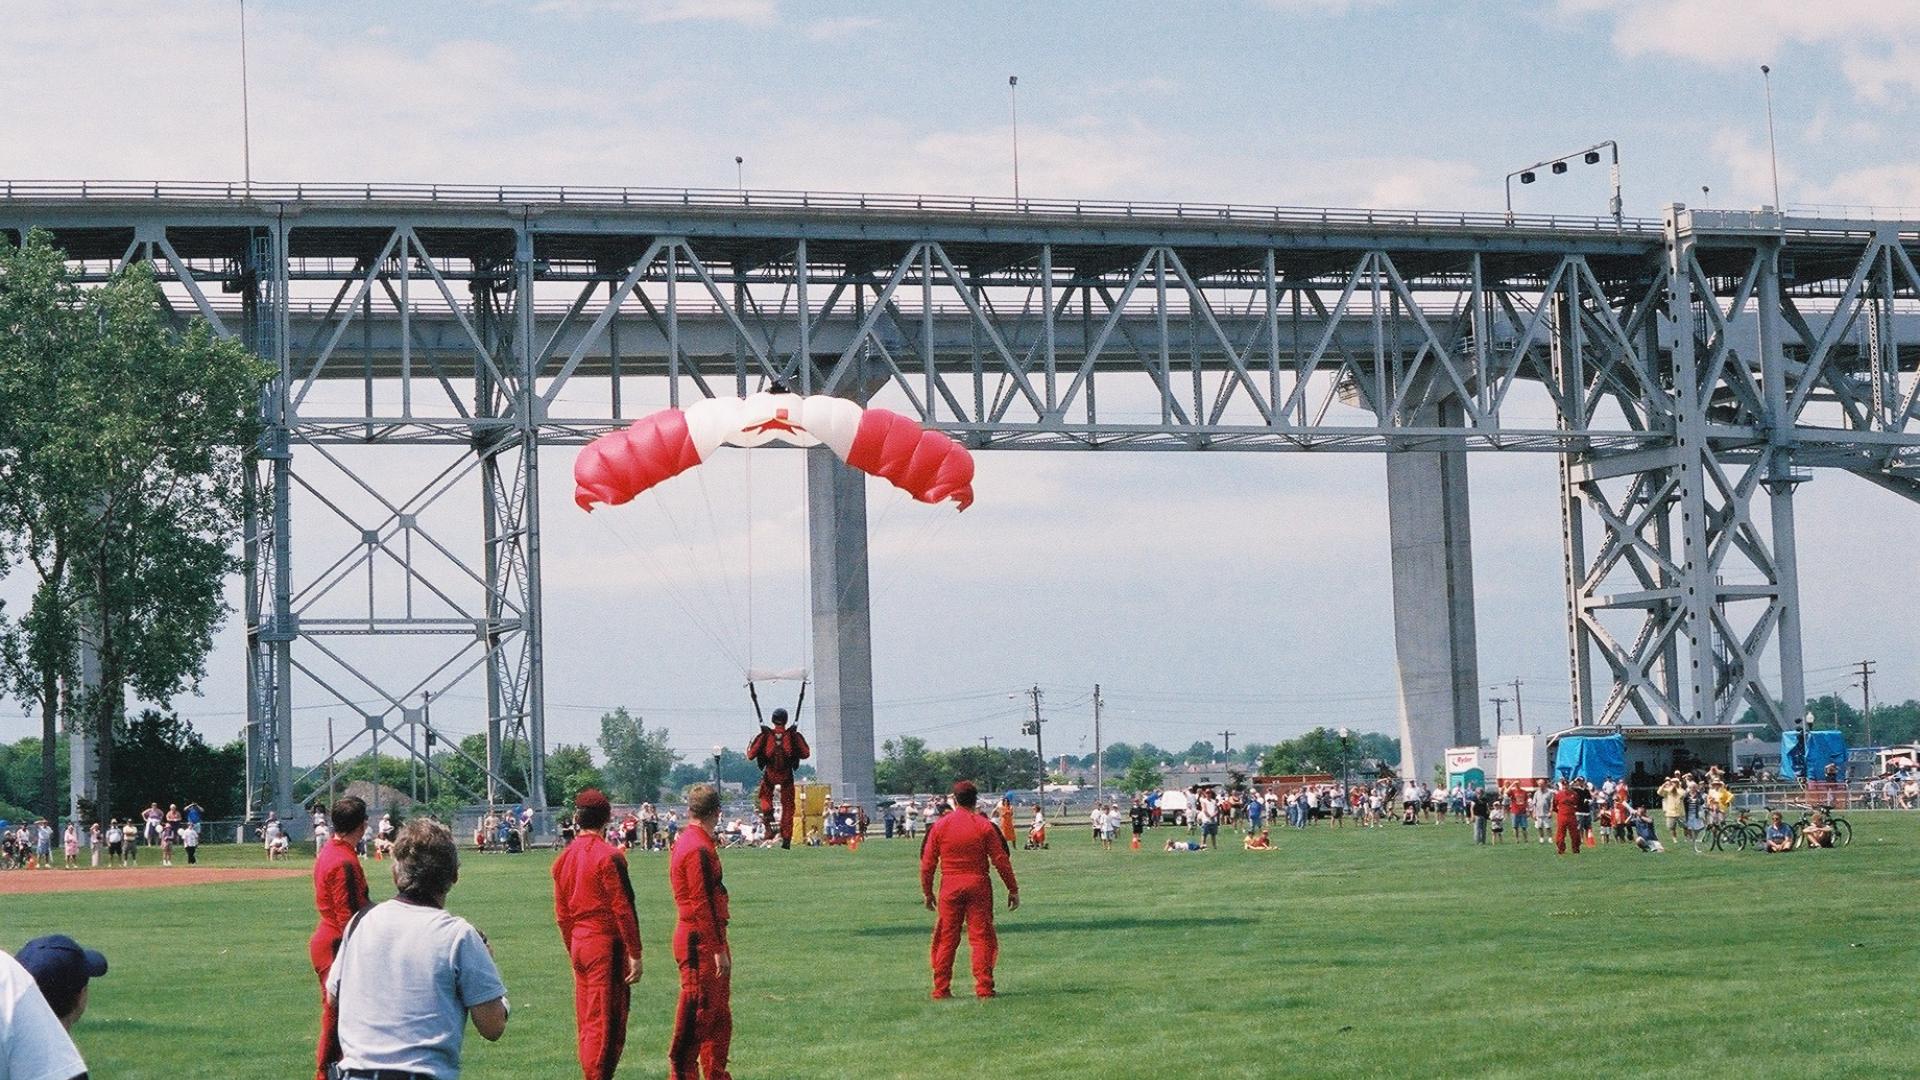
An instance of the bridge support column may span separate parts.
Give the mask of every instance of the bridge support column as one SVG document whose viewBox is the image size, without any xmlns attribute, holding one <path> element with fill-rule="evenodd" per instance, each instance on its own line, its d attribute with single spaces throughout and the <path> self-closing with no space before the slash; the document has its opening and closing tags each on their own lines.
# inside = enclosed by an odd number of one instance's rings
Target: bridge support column
<svg viewBox="0 0 1920 1080">
<path fill-rule="evenodd" d="M 865 475 L 840 462 L 828 448 L 807 450 L 807 472 L 814 669 L 815 737 L 812 742 L 815 765 L 821 781 L 832 785 L 835 800 L 871 807 L 875 796 L 875 757 Z"/>
<path fill-rule="evenodd" d="M 1399 672 L 1402 775 L 1430 781 L 1448 746 L 1477 745 L 1481 735 L 1467 466 L 1464 451 L 1394 453 L 1386 456 L 1396 652 Z M 1463 421 L 1457 402 L 1427 407 L 1415 421 L 1418 426 L 1454 426 Z"/>
</svg>

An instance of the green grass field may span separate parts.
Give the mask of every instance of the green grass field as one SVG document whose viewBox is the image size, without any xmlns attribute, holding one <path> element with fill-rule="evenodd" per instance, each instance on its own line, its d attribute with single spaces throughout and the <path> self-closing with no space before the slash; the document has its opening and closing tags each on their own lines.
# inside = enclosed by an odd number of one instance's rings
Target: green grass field
<svg viewBox="0 0 1920 1080">
<path fill-rule="evenodd" d="M 1649 856 L 1618 844 L 1560 860 L 1536 844 L 1472 849 L 1461 826 L 1276 833 L 1280 851 L 1190 854 L 1098 849 L 1081 829 L 1056 830 L 1053 850 L 1015 855 L 1025 905 L 1002 916 L 1001 998 L 929 1002 L 926 956 L 931 915 L 919 907 L 913 845 L 875 841 L 858 850 L 730 851 L 724 865 L 734 904 L 736 1075 L 742 1078 L 1164 1076 L 1853 1076 L 1903 1073 L 1920 1030 L 1912 987 L 1920 815 L 1855 814 L 1856 843 L 1843 852 Z M 304 953 L 313 918 L 305 880 L 111 892 L 0 896 L 0 943 L 9 947 L 59 929 L 107 952 L 113 963 L 76 1035 L 96 1077 L 290 1079 L 306 1075 L 316 1022 L 315 987 Z M 515 1007 L 507 1036 L 495 1045 L 468 1035 L 465 1076 L 477 1079 L 574 1076 L 569 972 L 551 917 L 547 856 L 468 856 L 449 906 L 490 934 Z M 662 1076 L 675 989 L 663 858 L 634 858 L 648 968 L 636 995 L 623 1076 Z M 258 851 L 213 849 L 216 864 L 258 865 Z M 370 864 L 377 899 L 391 894 L 384 864 Z"/>
</svg>

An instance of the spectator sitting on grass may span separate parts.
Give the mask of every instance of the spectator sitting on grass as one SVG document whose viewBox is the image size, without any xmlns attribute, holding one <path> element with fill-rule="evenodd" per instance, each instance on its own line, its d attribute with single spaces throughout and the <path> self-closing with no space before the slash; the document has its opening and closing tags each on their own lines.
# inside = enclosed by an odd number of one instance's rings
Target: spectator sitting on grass
<svg viewBox="0 0 1920 1080">
<path fill-rule="evenodd" d="M 1834 843 L 1834 830 L 1822 811 L 1814 811 L 1809 822 L 1802 830 L 1802 835 L 1809 848 L 1832 848 Z"/>
<path fill-rule="evenodd" d="M 1243 842 L 1243 849 L 1248 850 L 1275 850 L 1267 832 L 1263 831 L 1247 834 Z"/>
<path fill-rule="evenodd" d="M 1653 823 L 1644 806 L 1632 808 L 1630 823 L 1636 845 L 1644 852 L 1653 853 L 1662 853 L 1665 849 L 1657 837 L 1657 832 Z"/>
<path fill-rule="evenodd" d="M 1771 814 L 1765 833 L 1765 850 L 1770 853 L 1791 851 L 1794 844 L 1794 837 L 1791 829 L 1784 823 L 1781 813 L 1777 811 Z"/>
</svg>

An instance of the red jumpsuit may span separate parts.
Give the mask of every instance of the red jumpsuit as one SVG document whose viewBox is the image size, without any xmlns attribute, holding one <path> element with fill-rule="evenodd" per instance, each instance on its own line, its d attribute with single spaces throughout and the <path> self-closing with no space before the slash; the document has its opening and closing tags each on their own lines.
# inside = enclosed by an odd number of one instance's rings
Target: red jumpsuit
<svg viewBox="0 0 1920 1080">
<path fill-rule="evenodd" d="M 677 916 L 672 948 L 680 976 L 680 993 L 669 1053 L 671 1080 L 728 1080 L 727 1063 L 731 1038 L 730 976 L 731 958 L 726 936 L 730 908 L 717 851 L 710 834 L 698 821 L 690 821 L 674 843 L 669 865 L 670 884 Z"/>
<path fill-rule="evenodd" d="M 810 757 L 810 748 L 802 735 L 795 729 L 782 725 L 769 729 L 762 729 L 750 743 L 747 757 L 763 768 L 762 778 L 758 790 L 758 807 L 770 836 L 773 829 L 772 807 L 774 789 L 778 785 L 782 810 L 779 832 L 783 846 L 789 846 L 793 835 L 795 803 L 794 770 L 800 762 Z"/>
<path fill-rule="evenodd" d="M 990 862 L 1011 895 L 1018 892 L 1007 845 L 999 829 L 983 815 L 975 811 L 958 809 L 941 817 L 928 830 L 922 847 L 920 872 L 923 895 L 933 902 L 936 868 L 941 878 L 931 956 L 934 998 L 950 997 L 952 970 L 962 928 L 967 929 L 976 996 L 993 997 L 997 941 L 993 921 L 993 892 L 988 870 Z"/>
<path fill-rule="evenodd" d="M 1580 798 L 1576 790 L 1570 787 L 1557 791 L 1552 798 L 1552 805 L 1555 818 L 1554 829 L 1554 840 L 1557 852 L 1566 854 L 1568 837 L 1571 839 L 1573 853 L 1578 854 L 1581 847 L 1581 838 L 1577 823 L 1577 816 Z"/>
<path fill-rule="evenodd" d="M 325 994 L 325 984 L 347 924 L 356 913 L 370 905 L 369 888 L 355 846 L 336 835 L 328 840 L 318 855 L 314 867 L 314 892 L 319 921 L 309 941 L 310 957 L 322 988 L 322 1027 L 316 1053 L 316 1080 L 326 1080 L 327 1067 L 340 1059 L 335 1011 Z"/>
<path fill-rule="evenodd" d="M 589 830 L 574 839 L 553 866 L 555 916 L 573 968 L 579 1057 L 585 1080 L 611 1080 L 624 1048 L 631 992 L 627 981 L 629 957 L 639 958 L 642 951 L 626 857 L 597 831 Z"/>
</svg>

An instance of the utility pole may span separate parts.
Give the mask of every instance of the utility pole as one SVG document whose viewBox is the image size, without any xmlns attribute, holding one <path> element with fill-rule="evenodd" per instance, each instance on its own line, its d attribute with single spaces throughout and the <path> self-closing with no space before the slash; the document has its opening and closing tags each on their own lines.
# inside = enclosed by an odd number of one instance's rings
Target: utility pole
<svg viewBox="0 0 1920 1080">
<path fill-rule="evenodd" d="M 1513 702 L 1516 708 L 1516 732 L 1524 735 L 1524 715 L 1521 694 L 1522 679 L 1515 678 L 1512 683 L 1514 694 Z"/>
<path fill-rule="evenodd" d="M 1103 747 L 1101 736 L 1101 720 L 1102 698 L 1099 684 L 1095 684 L 1093 692 L 1093 720 L 1095 745 L 1096 798 L 1102 798 L 1104 793 L 1104 770 Z"/>
<path fill-rule="evenodd" d="M 328 799 L 329 809 L 337 797 L 335 787 L 335 744 L 333 719 L 330 715 L 327 719 L 328 747 L 329 746 L 327 761 L 328 777 Z"/>
<path fill-rule="evenodd" d="M 1237 733 L 1230 731 L 1224 731 L 1216 733 L 1222 736 L 1223 743 L 1222 756 L 1223 764 L 1230 764 L 1231 760 L 1231 737 Z"/>
<path fill-rule="evenodd" d="M 1043 792 L 1046 780 L 1046 761 L 1043 750 L 1041 703 L 1043 692 L 1037 684 L 1025 693 L 1032 699 L 1033 718 L 1023 726 L 1023 734 L 1032 734 L 1036 742 L 1036 754 L 1038 758 L 1041 772 L 1038 787 Z"/>
<path fill-rule="evenodd" d="M 980 740 L 982 744 L 983 750 L 990 750 L 990 743 L 992 740 L 992 736 L 981 736 Z"/>
<path fill-rule="evenodd" d="M 437 740 L 430 721 L 431 691 L 423 691 L 422 722 L 424 730 L 424 741 L 425 747 L 423 777 L 423 792 L 425 801 L 431 802 L 432 758 Z"/>
<path fill-rule="evenodd" d="M 1506 702 L 1505 698 L 1499 696 L 1495 696 L 1489 699 L 1496 706 L 1496 738 L 1503 732 L 1503 707 Z"/>
<path fill-rule="evenodd" d="M 1862 692 L 1862 715 L 1865 743 L 1870 746 L 1874 744 L 1870 716 L 1871 703 L 1870 690 L 1872 675 L 1876 673 L 1873 660 L 1861 660 L 1857 667 L 1857 673 L 1860 677 L 1860 685 Z"/>
</svg>

